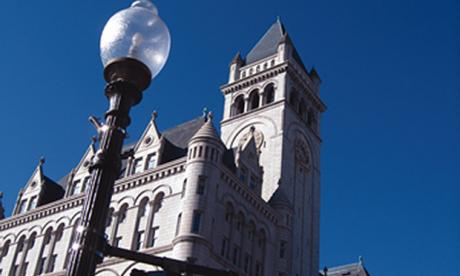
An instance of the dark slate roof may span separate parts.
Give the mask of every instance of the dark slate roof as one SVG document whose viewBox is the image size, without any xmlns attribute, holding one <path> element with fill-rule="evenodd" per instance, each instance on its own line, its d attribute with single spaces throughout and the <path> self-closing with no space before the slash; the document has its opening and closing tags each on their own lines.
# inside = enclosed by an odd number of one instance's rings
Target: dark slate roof
<svg viewBox="0 0 460 276">
<path fill-rule="evenodd" d="M 277 53 L 278 45 L 280 41 L 282 41 L 285 31 L 284 27 L 280 20 L 277 20 L 269 29 L 249 53 L 246 57 L 246 63 L 249 64 Z"/>
<path fill-rule="evenodd" d="M 46 176 L 43 177 L 44 182 L 42 187 L 43 187 L 42 191 L 40 193 L 39 200 L 37 204 L 37 206 L 42 206 L 44 205 L 60 199 L 64 196 L 65 191 L 63 187 L 60 185 L 56 183 L 51 179 Z"/>
<path fill-rule="evenodd" d="M 189 141 L 198 130 L 203 126 L 205 122 L 204 118 L 200 116 L 200 117 L 194 119 L 184 123 L 176 126 L 163 132 L 162 133 L 163 137 L 176 146 L 182 148 L 187 148 Z"/>
</svg>

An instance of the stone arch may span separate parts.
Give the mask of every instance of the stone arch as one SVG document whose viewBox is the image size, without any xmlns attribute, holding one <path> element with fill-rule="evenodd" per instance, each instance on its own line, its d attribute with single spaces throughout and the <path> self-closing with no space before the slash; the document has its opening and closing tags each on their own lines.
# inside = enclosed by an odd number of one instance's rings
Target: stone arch
<svg viewBox="0 0 460 276">
<path fill-rule="evenodd" d="M 165 198 L 170 196 L 173 192 L 173 190 L 171 186 L 166 184 L 163 184 L 158 186 L 152 191 L 153 196 L 154 194 L 155 196 L 153 197 L 154 199 L 157 193 L 163 192 Z"/>
<path fill-rule="evenodd" d="M 304 125 L 298 122 L 294 122 L 287 126 L 286 131 L 288 133 L 287 138 L 289 142 L 293 145 L 295 145 L 295 139 L 298 139 L 298 137 L 302 137 L 302 138 L 306 143 L 310 152 L 312 159 L 313 165 L 318 159 L 319 161 L 319 153 L 316 148 L 313 147 L 313 142 L 312 142 L 310 137 L 307 133 L 305 129 Z"/>
<path fill-rule="evenodd" d="M 275 122 L 272 118 L 265 116 L 258 116 L 257 118 L 251 119 L 247 121 L 242 122 L 234 128 L 234 129 L 230 134 L 225 142 L 228 145 L 230 141 L 230 148 L 238 147 L 238 142 L 241 137 L 253 127 L 259 130 L 264 129 L 263 133 L 265 137 L 272 137 L 277 135 L 279 131 L 277 126 Z M 269 131 L 271 133 L 264 133 Z M 257 127 L 261 125 L 263 127 Z"/>
<path fill-rule="evenodd" d="M 245 103 L 244 96 L 242 95 L 238 95 L 234 100 L 232 104 L 232 116 L 243 114 L 245 110 Z"/>
<path fill-rule="evenodd" d="M 116 204 L 116 208 L 114 209 L 119 209 L 121 205 L 127 204 L 129 206 L 133 206 L 135 202 L 135 200 L 133 196 L 126 196 L 119 199 L 119 200 L 115 202 Z"/>
<path fill-rule="evenodd" d="M 259 89 L 253 89 L 249 94 L 249 105 L 248 110 L 253 110 L 259 108 L 260 98 L 259 93 Z"/>
<path fill-rule="evenodd" d="M 134 200 L 134 206 L 138 206 L 143 199 L 144 201 L 144 198 L 148 198 L 148 201 L 151 201 L 152 199 L 152 191 L 150 190 L 145 190 L 138 194 Z"/>
<path fill-rule="evenodd" d="M 81 216 L 81 211 L 80 211 L 76 213 L 71 217 L 70 221 L 70 225 L 75 225 L 76 222 L 79 221 L 79 220 Z"/>
</svg>

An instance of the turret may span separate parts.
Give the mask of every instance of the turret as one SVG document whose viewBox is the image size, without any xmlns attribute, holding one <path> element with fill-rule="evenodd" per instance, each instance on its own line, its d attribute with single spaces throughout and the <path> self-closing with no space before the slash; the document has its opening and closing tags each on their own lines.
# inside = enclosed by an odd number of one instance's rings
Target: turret
<svg viewBox="0 0 460 276">
<path fill-rule="evenodd" d="M 232 60 L 230 64 L 229 80 L 229 84 L 230 83 L 234 82 L 240 79 L 240 68 L 244 65 L 244 61 L 241 56 L 239 51 Z"/>
<path fill-rule="evenodd" d="M 176 233 L 177 235 L 174 241 L 174 254 L 180 259 L 186 260 L 198 256 L 209 254 L 211 242 L 204 237 L 211 237 L 212 219 L 214 210 L 206 207 L 207 198 L 215 194 L 220 177 L 220 173 L 216 166 L 221 163 L 225 147 L 221 141 L 212 122 L 212 114 L 208 114 L 205 119 L 206 121 L 190 140 L 188 144 L 188 150 L 185 177 L 183 184 L 183 191 L 180 209 L 182 209 L 177 219 L 179 226 Z M 207 261 L 198 259 L 197 263 L 204 263 Z"/>
</svg>

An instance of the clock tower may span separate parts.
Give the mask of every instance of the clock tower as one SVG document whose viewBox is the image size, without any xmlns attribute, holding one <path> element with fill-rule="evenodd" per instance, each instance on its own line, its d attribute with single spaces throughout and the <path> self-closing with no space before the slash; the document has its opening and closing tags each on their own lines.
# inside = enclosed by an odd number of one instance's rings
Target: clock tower
<svg viewBox="0 0 460 276">
<path fill-rule="evenodd" d="M 320 163 L 320 117 L 326 108 L 320 97 L 320 79 L 315 69 L 307 70 L 282 23 L 278 19 L 244 58 L 238 53 L 231 63 L 228 83 L 222 86 L 221 90 L 225 97 L 224 114 L 221 124 L 222 139 L 228 148 L 238 149 L 253 136 L 263 177 L 260 193 L 263 199 L 270 203 L 283 201 L 290 210 L 281 219 L 280 224 L 287 232 L 283 246 L 287 249 L 291 264 L 285 264 L 293 269 L 289 275 L 317 275 L 319 259 Z"/>
</svg>

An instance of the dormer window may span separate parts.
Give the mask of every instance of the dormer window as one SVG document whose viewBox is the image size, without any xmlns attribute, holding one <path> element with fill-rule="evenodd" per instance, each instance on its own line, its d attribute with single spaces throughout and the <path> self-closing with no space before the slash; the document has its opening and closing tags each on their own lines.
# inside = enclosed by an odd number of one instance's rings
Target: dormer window
<svg viewBox="0 0 460 276">
<path fill-rule="evenodd" d="M 33 209 L 36 208 L 38 200 L 38 196 L 34 196 L 30 199 L 29 204 L 27 210 L 28 211 Z"/>
<path fill-rule="evenodd" d="M 26 212 L 26 208 L 27 200 L 21 200 L 18 210 L 17 214 L 18 212 L 18 214 L 22 214 Z"/>
<path fill-rule="evenodd" d="M 155 168 L 157 164 L 157 158 L 156 153 L 152 153 L 147 156 L 146 168 L 145 168 L 146 170 Z"/>
<path fill-rule="evenodd" d="M 81 192 L 82 185 L 81 180 L 76 180 L 75 182 L 74 180 L 73 186 L 72 184 L 70 195 L 75 195 Z"/>
<path fill-rule="evenodd" d="M 86 176 L 88 177 L 85 177 L 83 181 L 82 190 L 79 192 L 85 192 L 87 187 L 88 187 L 89 183 L 91 179 L 91 176 Z"/>
<path fill-rule="evenodd" d="M 136 174 L 141 172 L 142 170 L 142 158 L 138 158 L 134 160 L 134 166 L 133 164 L 132 174 Z"/>
</svg>

